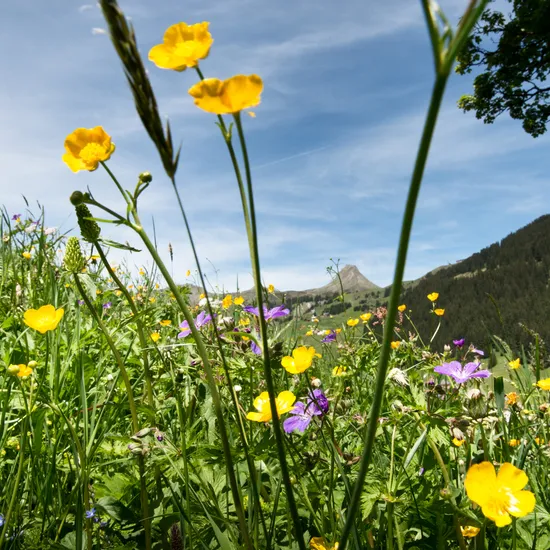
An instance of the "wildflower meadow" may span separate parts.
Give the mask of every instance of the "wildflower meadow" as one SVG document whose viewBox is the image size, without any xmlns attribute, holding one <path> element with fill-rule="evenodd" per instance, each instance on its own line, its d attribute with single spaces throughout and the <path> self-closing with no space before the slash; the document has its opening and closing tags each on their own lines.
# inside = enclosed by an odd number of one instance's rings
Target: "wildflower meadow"
<svg viewBox="0 0 550 550">
<path fill-rule="evenodd" d="M 44 212 L 2 213 L 0 253 L 0 549 L 319 549 L 514 549 L 547 550 L 550 546 L 549 438 L 550 384 L 539 351 L 518 356 L 501 340 L 495 339 L 490 350 L 459 335 L 440 349 L 431 343 L 447 315 L 444 296 L 434 287 L 423 304 L 433 318 L 432 333 L 419 333 L 401 291 L 416 203 L 447 81 L 462 48 L 488 2 L 471 0 L 455 25 L 432 0 L 421 0 L 433 52 L 433 88 L 407 196 L 388 308 L 359 311 L 336 327 L 316 318 L 304 328 L 279 292 L 262 277 L 252 162 L 247 149 L 247 125 L 262 107 L 262 75 L 240 73 L 222 81 L 208 74 L 207 58 L 217 53 L 208 22 L 173 22 L 144 59 L 139 53 L 136 34 L 115 0 L 100 0 L 100 6 L 145 131 L 161 158 L 164 174 L 152 174 L 136 165 L 134 182 L 122 181 L 109 165 L 118 150 L 107 119 L 102 126 L 75 128 L 58 147 L 60 159 L 71 172 L 83 172 L 67 192 L 66 215 L 74 213 L 79 228 L 64 235 L 51 230 L 44 224 Z M 148 73 L 163 70 L 192 73 L 197 80 L 188 90 L 187 101 L 206 113 L 225 147 L 239 192 L 254 281 L 255 296 L 216 291 L 205 280 L 178 183 L 179 129 L 162 120 Z M 152 195 L 158 178 L 169 178 L 174 193 L 162 200 L 177 202 L 181 218 L 172 222 L 190 239 L 201 295 L 194 297 L 182 274 L 174 274 L 158 252 L 155 240 L 141 221 L 140 205 Z M 130 232 L 151 258 L 151 266 L 138 271 L 109 259 L 112 248 L 132 253 L 134 245 L 104 238 L 106 228 Z M 103 197 L 107 180 L 126 204 L 121 211 Z"/>
</svg>

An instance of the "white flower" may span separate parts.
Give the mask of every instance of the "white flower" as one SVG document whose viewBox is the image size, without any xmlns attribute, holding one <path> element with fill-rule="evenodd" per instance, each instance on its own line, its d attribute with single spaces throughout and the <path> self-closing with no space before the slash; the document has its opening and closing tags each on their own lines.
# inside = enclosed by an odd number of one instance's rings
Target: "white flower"
<svg viewBox="0 0 550 550">
<path fill-rule="evenodd" d="M 44 230 L 44 234 L 48 236 L 53 234 L 58 230 L 54 227 L 50 227 L 52 228 L 45 228 Z"/>
<path fill-rule="evenodd" d="M 112 381 L 114 378 L 113 374 L 109 373 L 106 377 L 107 381 Z"/>
<path fill-rule="evenodd" d="M 239 385 L 234 385 L 233 389 L 234 389 L 235 392 L 240 392 L 242 389 L 243 388 Z"/>
<path fill-rule="evenodd" d="M 311 382 L 312 386 L 318 388 L 322 385 L 322 381 L 318 378 L 313 378 Z"/>
<path fill-rule="evenodd" d="M 402 386 L 409 386 L 408 378 L 406 372 L 405 372 L 398 368 L 393 368 L 388 374 L 388 378 L 392 380 L 398 384 Z"/>
</svg>

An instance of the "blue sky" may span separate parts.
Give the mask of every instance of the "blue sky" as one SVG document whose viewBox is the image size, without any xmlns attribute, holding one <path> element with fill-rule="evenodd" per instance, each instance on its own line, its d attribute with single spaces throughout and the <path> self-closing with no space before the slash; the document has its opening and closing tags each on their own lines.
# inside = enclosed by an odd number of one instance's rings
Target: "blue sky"
<svg viewBox="0 0 550 550">
<path fill-rule="evenodd" d="M 264 280 L 284 290 L 317 287 L 329 281 L 325 270 L 330 258 L 357 265 L 364 275 L 379 285 L 390 284 L 407 187 L 433 79 L 431 54 L 419 2 L 408 0 L 372 0 L 273 2 L 250 0 L 125 1 L 119 3 L 134 23 L 142 56 L 161 40 L 165 29 L 173 23 L 209 21 L 214 42 L 209 58 L 200 63 L 205 76 L 223 78 L 239 73 L 259 73 L 265 85 L 256 119 L 244 118 L 251 156 L 260 228 L 261 256 Z M 109 164 L 126 187 L 133 189 L 138 174 L 148 169 L 156 178 L 142 200 L 142 219 L 155 221 L 159 249 L 166 260 L 169 241 L 174 247 L 174 271 L 183 282 L 185 271 L 194 267 L 172 191 L 153 146 L 141 126 L 97 4 L 60 0 L 28 0 L 4 5 L 0 19 L 0 50 L 4 52 L 0 88 L 0 163 L 2 170 L 0 201 L 11 212 L 25 211 L 22 195 L 45 206 L 47 224 L 67 231 L 77 224 L 68 197 L 73 190 L 89 187 L 103 203 L 121 206 L 112 185 L 103 171 L 72 173 L 61 161 L 65 136 L 77 127 L 103 126 L 118 147 Z M 471 90 L 471 78 L 453 75 L 447 90 L 419 202 L 406 276 L 413 279 L 440 265 L 462 259 L 549 211 L 548 136 L 532 139 L 507 114 L 488 126 L 455 108 L 458 97 Z M 170 119 L 176 142 L 183 145 L 177 177 L 203 264 L 211 281 L 230 288 L 252 286 L 247 247 L 238 194 L 227 153 L 212 116 L 196 109 L 186 91 L 196 82 L 196 73 L 163 71 L 146 61 L 162 115 Z M 449 17 L 456 20 L 466 0 L 441 1 Z M 105 236 L 140 244 L 130 232 L 117 233 L 107 226 Z M 147 264 L 145 253 L 128 257 L 130 265 Z"/>
</svg>

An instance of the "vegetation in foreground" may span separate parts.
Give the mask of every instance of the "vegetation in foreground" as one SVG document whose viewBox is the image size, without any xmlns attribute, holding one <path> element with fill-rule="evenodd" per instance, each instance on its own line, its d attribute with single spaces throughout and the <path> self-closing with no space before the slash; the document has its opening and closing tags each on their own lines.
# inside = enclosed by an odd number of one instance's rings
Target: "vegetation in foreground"
<svg viewBox="0 0 550 550">
<path fill-rule="evenodd" d="M 4 214 L 2 224 L 0 295 L 1 318 L 0 507 L 0 548 L 130 548 L 161 549 L 236 548 L 363 549 L 479 548 L 544 549 L 549 547 L 548 422 L 550 379 L 545 376 L 537 334 L 531 352 L 517 358 L 502 341 L 494 340 L 506 365 L 505 373 L 494 371 L 495 352 L 481 349 L 458 334 L 440 350 L 430 346 L 445 314 L 439 289 L 431 288 L 423 304 L 434 320 L 435 331 L 421 334 L 400 294 L 415 207 L 437 117 L 452 65 L 488 2 L 472 0 L 455 30 L 435 2 L 422 1 L 434 55 L 434 88 L 407 200 L 388 308 L 363 312 L 332 329 L 314 321 L 305 333 L 284 320 L 291 312 L 284 303 L 266 305 L 275 288 L 262 286 L 252 181 L 242 111 L 259 105 L 263 84 L 259 75 L 237 75 L 226 80 L 205 79 L 198 65 L 209 53 L 213 41 L 206 23 L 172 25 L 148 56 L 160 68 L 179 71 L 195 68 L 199 81 L 188 90 L 198 108 L 215 115 L 230 156 L 241 195 L 256 292 L 253 300 L 207 292 L 197 253 L 195 259 L 204 294 L 196 307 L 188 299 L 188 290 L 177 285 L 140 221 L 138 202 L 154 181 L 150 173 L 141 173 L 133 192 L 125 189 L 107 164 L 116 148 L 105 128 L 78 128 L 66 137 L 63 160 L 73 172 L 104 169 L 128 205 L 120 214 L 88 192 L 71 194 L 82 238 L 65 239 L 43 225 L 43 216 Z M 133 31 L 115 0 L 100 0 L 112 40 L 126 73 L 140 118 L 156 146 L 175 193 L 191 242 L 192 235 L 175 180 L 180 153 L 173 145 L 171 127 L 163 126 Z M 130 246 L 103 239 L 98 222 L 120 224 L 131 230 L 151 255 L 158 273 L 141 269 L 136 280 L 124 267 L 109 263 L 109 248 Z M 316 346 L 303 345 L 305 337 L 317 337 Z"/>
</svg>

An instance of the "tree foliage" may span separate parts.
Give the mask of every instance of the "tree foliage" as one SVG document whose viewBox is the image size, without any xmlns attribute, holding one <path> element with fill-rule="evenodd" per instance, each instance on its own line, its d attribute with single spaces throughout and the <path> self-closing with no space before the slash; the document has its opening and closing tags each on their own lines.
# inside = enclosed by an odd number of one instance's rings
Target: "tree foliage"
<svg viewBox="0 0 550 550">
<path fill-rule="evenodd" d="M 534 138 L 545 133 L 550 114 L 550 85 L 546 85 L 550 72 L 550 0 L 509 0 L 513 12 L 507 14 L 494 9 L 487 9 L 480 19 L 467 45 L 458 59 L 457 73 L 465 74 L 477 69 L 482 71 L 475 77 L 473 95 L 464 95 L 457 103 L 464 112 L 474 111 L 478 119 L 490 124 L 505 111 L 513 118 L 522 121 L 523 129 Z"/>
</svg>

